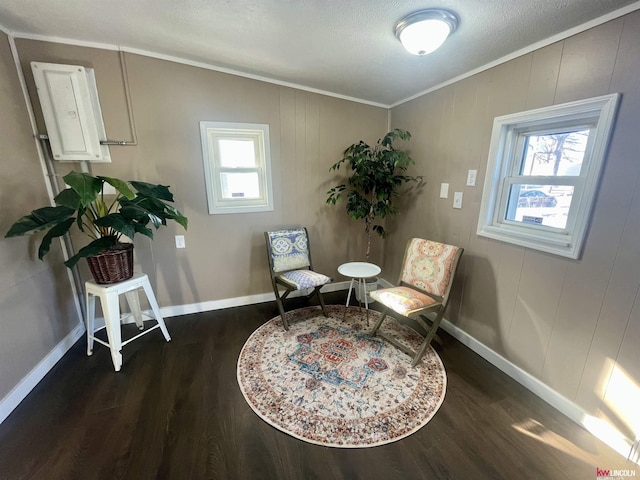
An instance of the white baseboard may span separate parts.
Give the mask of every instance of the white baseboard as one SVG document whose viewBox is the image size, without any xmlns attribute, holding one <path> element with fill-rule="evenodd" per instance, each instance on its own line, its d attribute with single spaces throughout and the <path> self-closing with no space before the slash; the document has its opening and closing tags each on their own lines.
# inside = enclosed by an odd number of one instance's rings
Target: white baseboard
<svg viewBox="0 0 640 480">
<path fill-rule="evenodd" d="M 264 302 L 276 300 L 273 293 L 268 293 L 238 297 L 180 305 L 161 307 L 160 310 L 163 317 L 170 317 L 209 311 Z M 145 312 L 149 313 L 150 311 Z"/>
<path fill-rule="evenodd" d="M 444 318 L 441 323 L 441 327 L 460 342 L 469 348 L 500 370 L 534 393 L 536 395 L 573 420 L 579 423 L 587 413 L 572 402 L 561 395 L 538 379 L 514 364 L 461 329 Z"/>
<path fill-rule="evenodd" d="M 460 342 L 472 350 L 500 370 L 509 376 L 560 412 L 584 428 L 600 440 L 626 458 L 637 464 L 640 464 L 640 441 L 626 437 L 609 424 L 598 418 L 591 415 L 582 408 L 556 391 L 540 380 L 522 369 L 444 318 L 441 323 L 441 327 Z M 378 282 L 381 287 L 387 288 L 395 286 L 381 277 Z"/>
<path fill-rule="evenodd" d="M 626 458 L 640 464 L 638 458 L 633 449 L 634 440 L 628 438 L 608 424 L 587 412 L 579 406 L 550 387 L 537 378 L 525 371 L 444 318 L 441 323 L 441 327 L 460 342 L 468 347 L 491 364 L 512 378 L 544 401 L 581 426 Z"/>
<path fill-rule="evenodd" d="M 639 464 L 638 447 L 633 445 L 633 441 L 625 437 L 620 433 L 589 414 L 583 409 L 535 377 L 514 364 L 444 318 L 440 326 L 455 338 L 500 370 L 505 373 L 547 403 L 590 432 L 595 436 L 625 457 Z M 263 294 L 185 305 L 161 308 L 162 315 L 167 317 L 263 302 L 274 301 L 275 297 L 273 293 Z M 323 292 L 329 292 L 349 289 L 349 280 L 330 284 L 323 288 Z M 378 283 L 383 289 L 395 286 L 384 278 L 378 278 Z M 294 292 L 291 296 L 303 296 L 305 292 Z"/>
<path fill-rule="evenodd" d="M 85 329 L 84 324 L 80 323 L 61 341 L 0 401 L 0 424 L 4 421 L 19 404 L 75 343 L 84 333 Z"/>
<path fill-rule="evenodd" d="M 440 326 L 451 335 L 490 363 L 575 422 L 582 426 L 623 456 L 639 464 L 638 447 L 634 442 L 611 428 L 602 424 L 600 420 L 592 416 L 580 407 L 532 375 L 528 373 L 444 318 Z M 78 324 L 13 390 L 0 401 L 0 423 L 5 420 L 8 416 L 67 351 L 84 334 L 84 325 Z M 170 317 L 266 302 L 276 300 L 273 292 L 239 297 L 160 308 L 163 317 Z M 349 288 L 349 281 L 330 283 L 322 289 L 324 294 Z M 381 277 L 377 283 L 385 289 L 394 285 Z M 309 291 L 292 292 L 290 297 L 303 296 Z M 96 324 L 103 320 L 96 318 Z"/>
<path fill-rule="evenodd" d="M 84 324 L 80 323 L 62 340 L 0 401 L 0 423 L 2 423 L 21 402 L 85 332 Z M 162 307 L 161 314 L 165 317 L 169 317 L 246 305 L 271 301 L 275 301 L 275 295 L 271 293 L 265 293 L 240 297 L 182 305 Z M 349 282 L 337 282 L 326 285 L 322 290 L 323 294 L 348 288 Z M 304 290 L 291 293 L 290 297 L 302 296 L 309 292 Z M 98 329 L 105 321 L 101 318 L 95 318 L 95 325 Z M 133 318 L 128 318 L 125 323 L 135 322 Z M 147 311 L 146 314 L 152 314 L 151 310 Z"/>
<path fill-rule="evenodd" d="M 159 308 L 163 317 L 170 317 L 234 307 L 266 302 L 275 301 L 275 294 L 272 292 L 246 296 L 217 300 L 188 304 L 164 307 Z M 322 293 L 327 293 L 347 289 L 349 285 L 348 281 L 330 283 L 322 288 Z M 289 298 L 299 297 L 308 294 L 310 290 L 293 291 L 289 296 Z M 133 322 L 133 319 L 129 321 Z"/>
<path fill-rule="evenodd" d="M 565 415 L 577 423 L 583 425 L 584 419 L 590 415 L 580 407 L 554 390 L 550 387 L 535 377 L 514 364 L 461 329 L 447 320 L 443 319 L 440 326 L 452 336 L 500 370 L 515 380 L 533 393 Z M 380 283 L 391 286 L 389 282 L 381 279 Z"/>
</svg>

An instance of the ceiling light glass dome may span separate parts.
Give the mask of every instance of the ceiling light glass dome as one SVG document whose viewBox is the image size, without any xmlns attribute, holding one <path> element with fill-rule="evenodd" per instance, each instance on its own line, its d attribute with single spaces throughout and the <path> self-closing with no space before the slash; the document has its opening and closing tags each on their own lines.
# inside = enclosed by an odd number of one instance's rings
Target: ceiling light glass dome
<svg viewBox="0 0 640 480">
<path fill-rule="evenodd" d="M 458 19 L 456 15 L 448 10 L 434 9 L 427 9 L 415 12 L 405 17 L 398 22 L 395 27 L 395 32 L 396 36 L 401 42 L 407 51 L 416 55 L 425 55 L 431 53 L 441 46 L 451 33 L 456 30 L 458 23 Z"/>
</svg>

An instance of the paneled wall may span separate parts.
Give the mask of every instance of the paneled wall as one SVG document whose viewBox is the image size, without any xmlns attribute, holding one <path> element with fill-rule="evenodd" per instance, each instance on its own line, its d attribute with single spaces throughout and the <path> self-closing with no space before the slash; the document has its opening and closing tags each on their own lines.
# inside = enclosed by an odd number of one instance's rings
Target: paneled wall
<svg viewBox="0 0 640 480">
<path fill-rule="evenodd" d="M 376 240 L 371 261 L 382 262 L 384 279 L 395 280 L 407 238 L 421 236 L 464 246 L 465 253 L 448 317 L 456 326 L 591 413 L 608 420 L 630 438 L 640 432 L 636 406 L 624 404 L 625 399 L 640 398 L 640 273 L 640 174 L 638 125 L 640 118 L 640 12 L 635 12 L 398 106 L 391 111 L 392 127 L 408 128 L 414 137 L 408 145 L 417 164 L 410 173 L 424 175 L 428 184 L 421 194 L 404 202 L 401 214 L 387 222 L 392 235 L 383 243 Z M 387 131 L 388 110 L 167 61 L 132 54 L 29 40 L 16 41 L 40 132 L 44 129 L 29 66 L 30 61 L 78 64 L 94 68 L 108 137 L 115 140 L 132 140 L 125 90 L 128 81 L 138 146 L 111 147 L 112 164 L 91 166 L 96 174 L 168 184 L 191 224 L 187 233 L 174 224 L 157 232 L 154 241 L 136 238 L 136 260 L 142 270 L 150 274 L 160 305 L 173 306 L 266 293 L 270 290 L 262 232 L 267 229 L 301 224 L 309 226 L 316 267 L 333 276 L 339 263 L 364 257 L 364 240 L 361 229 L 347 219 L 344 209 L 325 206 L 326 191 L 337 181 L 329 170 L 346 146 L 361 139 L 372 143 Z M 584 253 L 575 261 L 479 237 L 475 233 L 493 118 L 499 115 L 610 93 L 622 92 L 622 99 Z M 35 258 L 36 243 L 28 238 L 0 240 L 0 334 L 0 397 L 9 392 L 78 322 L 58 244 L 44 264 Z M 270 124 L 275 211 L 261 214 L 208 215 L 198 124 L 201 120 Z M 0 138 L 3 146 L 0 156 L 0 229 L 4 232 L 17 217 L 48 202 L 42 173 L 6 37 L 0 37 Z M 452 199 L 439 199 L 439 183 L 450 183 L 450 192 L 464 191 L 463 210 L 452 209 Z M 478 187 L 465 187 L 467 169 L 478 169 Z M 174 234 L 185 234 L 187 249 L 175 250 Z M 60 175 L 80 165 L 57 164 Z"/>
<path fill-rule="evenodd" d="M 135 237 L 135 258 L 139 268 L 150 275 L 160 306 L 175 306 L 268 293 L 270 289 L 263 230 L 303 224 L 309 228 L 316 268 L 340 279 L 335 270 L 338 264 L 364 256 L 364 235 L 347 217 L 343 209 L 325 206 L 326 192 L 336 181 L 329 169 L 347 145 L 359 140 L 374 141 L 387 131 L 388 110 L 166 61 L 128 54 L 123 59 L 118 52 L 36 41 L 15 40 L 40 134 L 45 131 L 29 63 L 33 61 L 73 64 L 94 68 L 108 138 L 118 140 L 133 140 L 125 92 L 125 79 L 130 86 L 130 98 L 138 146 L 111 147 L 112 163 L 89 167 L 96 174 L 170 185 L 176 199 L 176 206 L 190 218 L 188 232 L 173 224 L 156 232 L 153 243 L 145 237 Z M 38 238 L 0 239 L 0 399 L 10 392 L 78 325 L 79 320 L 59 242 L 54 242 L 45 263 L 37 259 Z M 199 130 L 199 120 L 270 124 L 275 211 L 257 214 L 208 215 Z M 3 236 L 13 222 L 32 209 L 49 204 L 44 177 L 7 36 L 0 34 L 0 144 L 0 230 Z M 80 168 L 79 164 L 55 163 L 58 176 Z M 174 234 L 186 234 L 186 250 L 175 250 Z M 74 236 L 76 250 L 87 242 L 81 236 Z M 380 261 L 382 245 L 378 244 L 373 256 Z M 89 279 L 88 269 L 82 261 L 82 276 Z"/>
<path fill-rule="evenodd" d="M 75 306 L 66 267 L 62 263 L 60 248 L 56 248 L 44 263 L 37 259 L 38 243 L 32 238 L 24 237 L 5 239 L 4 234 L 14 222 L 33 208 L 48 205 L 49 201 L 44 178 L 31 129 L 24 99 L 18 79 L 7 36 L 0 33 L 0 178 L 0 263 L 2 270 L 0 277 L 0 399 L 4 398 L 35 367 L 78 325 L 79 319 Z"/>
<path fill-rule="evenodd" d="M 640 113 L 640 12 L 635 12 L 393 108 L 391 126 L 408 129 L 414 136 L 409 148 L 417 162 L 416 171 L 427 179 L 427 189 L 417 201 L 406 202 L 404 213 L 392 222 L 394 233 L 385 244 L 385 272 L 388 279 L 397 276 L 405 241 L 415 235 L 464 246 L 465 250 L 454 299 L 446 317 L 462 330 L 594 415 L 601 416 L 630 438 L 640 434 L 637 404 L 640 399 L 640 223 L 640 142 L 638 132 Z M 576 261 L 476 236 L 476 229 L 493 119 L 501 115 L 615 92 L 623 94 L 583 256 Z M 465 187 L 468 169 L 478 169 L 478 186 Z M 453 191 L 464 192 L 463 210 L 452 209 Z M 450 183 L 450 199 L 439 199 L 440 182 Z"/>
<path fill-rule="evenodd" d="M 92 166 L 93 173 L 170 185 L 176 199 L 176 206 L 190 219 L 188 232 L 173 224 L 156 232 L 153 243 L 145 237 L 135 237 L 136 258 L 144 272 L 150 274 L 160 305 L 174 306 L 267 293 L 270 289 L 263 230 L 303 224 L 309 228 L 315 268 L 337 277 L 336 265 L 364 255 L 363 234 L 348 218 L 343 208 L 325 206 L 326 191 L 333 185 L 334 175 L 328 170 L 348 145 L 361 139 L 373 141 L 386 132 L 388 111 L 384 109 L 144 56 L 126 54 L 124 61 L 138 142 L 137 146 L 111 147 L 112 163 Z M 275 210 L 264 213 L 208 215 L 199 127 L 200 120 L 269 124 Z M 27 40 L 16 40 L 40 128 L 44 129 L 29 66 L 30 61 L 76 64 L 94 68 L 108 138 L 117 140 L 132 140 L 125 96 L 123 70 L 118 52 Z M 185 234 L 186 250 L 176 250 L 174 234 Z M 60 163 L 57 168 L 61 174 L 77 166 Z"/>
</svg>

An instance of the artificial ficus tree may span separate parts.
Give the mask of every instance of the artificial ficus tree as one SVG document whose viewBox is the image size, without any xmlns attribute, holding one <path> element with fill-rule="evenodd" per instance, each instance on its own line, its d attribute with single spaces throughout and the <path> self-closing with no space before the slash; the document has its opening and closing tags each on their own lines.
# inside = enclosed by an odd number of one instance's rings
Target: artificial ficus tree
<svg viewBox="0 0 640 480">
<path fill-rule="evenodd" d="M 380 222 L 387 216 L 396 214 L 399 210 L 394 202 L 400 195 L 402 186 L 407 183 L 421 181 L 423 177 L 406 175 L 407 168 L 414 163 L 408 153 L 395 147 L 393 142 L 399 140 L 408 141 L 412 136 L 407 130 L 393 129 L 373 145 L 360 141 L 348 147 L 343 153 L 343 158 L 331 167 L 331 171 L 338 171 L 344 162 L 349 170 L 346 182 L 329 189 L 326 204 L 334 205 L 344 196 L 346 200 L 346 210 L 349 217 L 355 220 L 363 220 L 365 229 L 366 241 L 365 261 L 369 260 L 372 232 L 376 232 L 381 238 L 386 238 L 389 233 Z"/>
</svg>

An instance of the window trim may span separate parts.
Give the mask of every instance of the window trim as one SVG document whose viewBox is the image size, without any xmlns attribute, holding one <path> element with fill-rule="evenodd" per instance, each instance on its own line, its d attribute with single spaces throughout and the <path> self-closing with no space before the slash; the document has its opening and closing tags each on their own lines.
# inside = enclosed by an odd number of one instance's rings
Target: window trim
<svg viewBox="0 0 640 480">
<path fill-rule="evenodd" d="M 602 170 L 604 166 L 620 94 L 612 94 L 498 117 L 494 120 L 477 230 L 477 235 L 575 259 L 579 258 L 586 235 Z M 550 132 L 557 128 L 577 128 L 588 125 L 592 130 L 589 136 L 583 163 L 584 172 L 577 176 L 520 176 L 533 184 L 565 184 L 568 180 L 575 187 L 565 229 L 525 224 L 505 220 L 509 194 L 509 186 L 513 184 L 516 170 L 522 163 L 522 145 L 518 144 L 523 135 L 538 132 Z"/>
<path fill-rule="evenodd" d="M 200 130 L 208 209 L 209 214 L 229 214 L 274 211 L 271 168 L 270 147 L 269 125 L 264 124 L 200 121 Z M 223 167 L 216 156 L 218 149 L 215 138 L 252 138 L 256 139 L 254 144 L 258 151 L 256 158 L 257 166 L 237 168 Z M 229 171 L 244 172 L 254 171 L 258 173 L 261 190 L 264 194 L 259 198 L 242 198 L 224 199 L 222 195 L 221 174 Z"/>
</svg>

